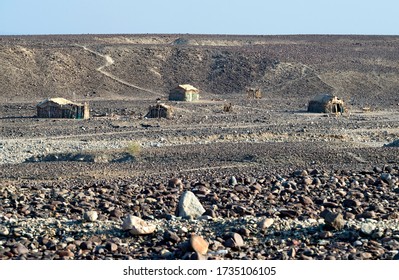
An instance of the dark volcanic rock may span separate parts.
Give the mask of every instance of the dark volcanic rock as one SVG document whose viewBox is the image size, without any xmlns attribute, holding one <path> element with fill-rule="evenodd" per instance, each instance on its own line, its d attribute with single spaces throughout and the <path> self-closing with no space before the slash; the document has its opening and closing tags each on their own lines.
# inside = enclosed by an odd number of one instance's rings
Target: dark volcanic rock
<svg viewBox="0 0 399 280">
<path fill-rule="evenodd" d="M 338 213 L 334 213 L 328 210 L 325 210 L 319 214 L 325 220 L 326 224 L 332 227 L 337 230 L 339 230 L 343 229 L 346 223 L 344 219 L 343 218 L 342 214 Z"/>
</svg>

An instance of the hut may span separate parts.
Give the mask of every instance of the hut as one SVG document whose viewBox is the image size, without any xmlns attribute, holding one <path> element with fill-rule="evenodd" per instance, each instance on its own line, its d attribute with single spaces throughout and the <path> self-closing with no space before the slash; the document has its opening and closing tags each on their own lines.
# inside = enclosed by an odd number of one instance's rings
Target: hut
<svg viewBox="0 0 399 280">
<path fill-rule="evenodd" d="M 246 93 L 247 91 L 247 98 L 252 99 L 260 99 L 262 98 L 262 94 L 259 88 L 247 88 Z"/>
<path fill-rule="evenodd" d="M 42 118 L 58 118 L 81 119 L 89 119 L 89 107 L 87 102 L 83 103 L 79 103 L 73 102 L 63 98 L 48 98 L 37 104 L 37 117 Z"/>
<path fill-rule="evenodd" d="M 193 86 L 188 84 L 183 84 L 178 86 L 169 92 L 169 100 L 176 101 L 198 101 L 199 99 L 199 90 Z"/>
<path fill-rule="evenodd" d="M 309 102 L 308 108 L 308 112 L 321 113 L 343 113 L 345 110 L 345 106 L 344 101 L 333 95 L 324 93 L 324 94 L 317 95 L 317 96 L 310 101 Z"/>
<path fill-rule="evenodd" d="M 174 111 L 172 107 L 164 104 L 162 103 L 157 103 L 156 105 L 152 105 L 149 107 L 149 111 L 145 117 L 150 118 L 165 118 L 169 119 L 172 118 L 173 114 L 173 110 Z"/>
</svg>

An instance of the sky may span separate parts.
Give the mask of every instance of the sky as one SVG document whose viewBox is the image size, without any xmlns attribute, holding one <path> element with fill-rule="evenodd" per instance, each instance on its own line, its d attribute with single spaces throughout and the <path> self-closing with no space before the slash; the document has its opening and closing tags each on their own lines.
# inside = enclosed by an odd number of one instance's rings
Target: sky
<svg viewBox="0 0 399 280">
<path fill-rule="evenodd" d="M 129 0 L 0 0 L 0 35 L 72 34 L 224 34 L 261 35 L 322 34 L 395 35 L 399 35 L 399 1 L 393 0 L 273 0 Z"/>
</svg>

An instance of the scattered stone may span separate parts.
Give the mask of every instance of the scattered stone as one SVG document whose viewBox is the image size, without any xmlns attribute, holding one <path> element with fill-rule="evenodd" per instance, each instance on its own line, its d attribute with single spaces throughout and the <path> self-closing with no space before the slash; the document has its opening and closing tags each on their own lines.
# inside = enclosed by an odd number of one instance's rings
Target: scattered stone
<svg viewBox="0 0 399 280">
<path fill-rule="evenodd" d="M 387 173 L 382 173 L 381 175 L 381 179 L 386 182 L 389 183 L 390 180 L 392 180 L 392 178 L 391 174 Z"/>
<path fill-rule="evenodd" d="M 23 245 L 24 244 L 18 243 L 14 245 L 13 250 L 12 250 L 15 254 L 20 255 L 28 254 L 29 252 L 28 248 L 27 248 Z"/>
<path fill-rule="evenodd" d="M 0 223 L 0 235 L 5 236 L 9 235 L 10 232 L 9 231 L 8 227 L 4 226 L 6 225 L 1 225 Z"/>
<path fill-rule="evenodd" d="M 362 215 L 363 218 L 368 219 L 366 218 L 375 219 L 377 217 L 376 213 L 373 211 L 365 211 Z"/>
<path fill-rule="evenodd" d="M 190 245 L 192 249 L 196 252 L 201 255 L 205 255 L 207 253 L 209 245 L 209 243 L 200 236 L 193 234 L 192 234 L 190 238 Z"/>
<path fill-rule="evenodd" d="M 173 253 L 166 249 L 162 249 L 160 253 L 160 255 L 164 258 L 169 258 L 173 256 Z"/>
<path fill-rule="evenodd" d="M 243 239 L 240 234 L 236 233 L 231 233 L 226 236 L 227 238 L 224 245 L 229 248 L 239 248 L 244 246 L 245 244 Z"/>
<path fill-rule="evenodd" d="M 275 221 L 271 218 L 264 218 L 266 219 L 262 219 L 258 224 L 258 228 L 261 228 L 259 229 L 264 230 L 270 227 L 274 222 Z"/>
<path fill-rule="evenodd" d="M 363 223 L 361 226 L 361 230 L 360 228 L 361 233 L 362 233 L 368 236 L 372 234 L 376 227 L 376 225 L 372 223 Z"/>
<path fill-rule="evenodd" d="M 93 242 L 89 241 L 85 241 L 80 243 L 80 248 L 83 250 L 92 250 L 93 248 Z"/>
<path fill-rule="evenodd" d="M 234 186 L 237 185 L 237 180 L 235 176 L 231 176 L 233 177 L 230 177 L 229 182 L 228 182 L 230 186 Z"/>
<path fill-rule="evenodd" d="M 173 243 L 177 243 L 181 240 L 179 236 L 175 233 L 167 230 L 167 231 L 164 232 L 164 239 L 165 241 L 169 241 Z"/>
<path fill-rule="evenodd" d="M 364 252 L 360 253 L 361 260 L 362 259 L 371 259 L 372 258 L 372 254 L 368 252 Z"/>
<path fill-rule="evenodd" d="M 240 228 L 238 231 L 239 234 L 243 236 L 249 237 L 251 233 L 251 231 L 247 228 Z"/>
<path fill-rule="evenodd" d="M 123 216 L 123 212 L 119 209 L 115 208 L 117 209 L 112 210 L 110 213 L 110 215 L 111 217 L 120 218 Z"/>
<path fill-rule="evenodd" d="M 56 254 L 61 258 L 70 258 L 74 257 L 74 255 L 71 251 L 67 250 L 59 250 L 61 251 L 57 251 Z"/>
<path fill-rule="evenodd" d="M 313 200 L 310 197 L 306 196 L 301 196 L 300 195 L 299 200 L 303 205 L 311 205 L 313 204 Z"/>
<path fill-rule="evenodd" d="M 293 219 L 299 216 L 299 214 L 296 210 L 288 209 L 281 209 L 279 210 L 280 214 L 281 219 L 282 218 L 287 217 Z"/>
<path fill-rule="evenodd" d="M 83 216 L 83 220 L 87 222 L 93 222 L 97 220 L 98 218 L 98 213 L 95 211 L 86 211 L 88 212 L 84 212 Z"/>
<path fill-rule="evenodd" d="M 123 221 L 122 228 L 124 231 L 129 230 L 130 233 L 134 235 L 144 235 L 153 233 L 155 231 L 156 227 L 155 225 L 151 225 L 149 224 L 145 221 L 140 218 L 133 215 L 127 215 Z"/>
<path fill-rule="evenodd" d="M 186 217 L 190 216 L 191 217 L 196 218 L 200 216 L 206 212 L 206 211 L 203 207 L 198 199 L 195 195 L 195 194 L 190 191 L 185 191 L 181 196 L 179 201 L 178 210 L 178 216 L 181 217 Z"/>
<path fill-rule="evenodd" d="M 332 232 L 328 231 L 324 231 L 319 234 L 319 235 L 321 239 L 325 239 L 333 237 L 334 235 Z"/>
<path fill-rule="evenodd" d="M 112 242 L 107 242 L 105 245 L 105 247 L 108 251 L 113 252 L 117 251 L 118 249 L 118 245 Z"/>
<path fill-rule="evenodd" d="M 325 219 L 326 224 L 337 230 L 342 230 L 344 227 L 346 223 L 344 219 L 343 218 L 342 214 L 332 212 L 326 209 L 320 213 L 320 216 Z"/>
<path fill-rule="evenodd" d="M 342 202 L 342 206 L 344 207 L 348 207 L 352 208 L 360 206 L 362 204 L 357 200 L 350 199 L 346 199 Z"/>
<path fill-rule="evenodd" d="M 296 254 L 296 249 L 293 247 L 291 247 L 288 251 L 288 256 L 292 258 L 295 258 Z"/>
<path fill-rule="evenodd" d="M 356 240 L 353 244 L 353 246 L 356 246 L 354 247 L 358 246 L 362 246 L 363 244 L 360 240 Z"/>
<path fill-rule="evenodd" d="M 356 217 L 356 215 L 350 212 L 345 212 L 344 216 L 345 220 L 354 220 Z"/>
<path fill-rule="evenodd" d="M 173 178 L 169 180 L 168 185 L 168 186 L 172 188 L 179 187 L 183 186 L 183 184 L 181 180 L 177 178 Z"/>
</svg>

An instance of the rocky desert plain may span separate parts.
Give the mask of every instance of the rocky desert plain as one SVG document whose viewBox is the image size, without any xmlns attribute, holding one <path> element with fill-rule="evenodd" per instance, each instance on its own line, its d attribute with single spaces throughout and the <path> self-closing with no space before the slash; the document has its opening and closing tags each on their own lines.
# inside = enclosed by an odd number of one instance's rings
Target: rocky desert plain
<svg viewBox="0 0 399 280">
<path fill-rule="evenodd" d="M 304 36 L 162 35 L 143 35 L 80 35 L 0 36 L 0 259 L 41 259 L 84 260 L 116 259 L 303 260 L 399 260 L 399 36 Z M 36 118 L 36 105 L 47 97 L 63 97 L 70 100 L 89 103 L 91 116 L 88 120 Z M 308 102 L 316 95 L 324 92 L 331 93 L 345 100 L 346 110 L 343 114 L 307 113 Z M 200 89 L 200 100 L 196 102 L 168 101 L 168 92 L 179 84 L 190 84 Z M 145 117 L 149 109 L 157 100 L 174 107 L 174 116 L 169 119 Z M 248 86 L 261 89 L 262 99 L 248 99 L 246 93 Z M 224 111 L 225 104 L 231 104 L 231 111 Z"/>
</svg>

